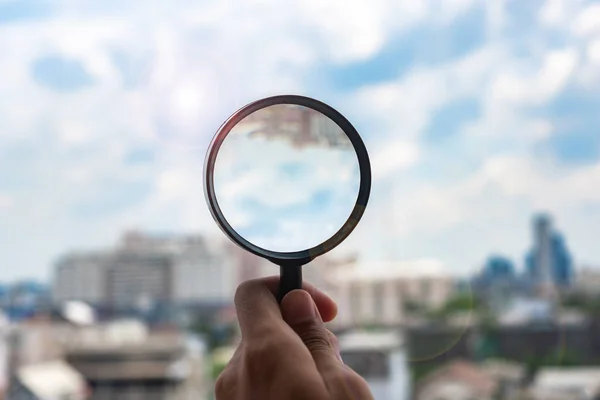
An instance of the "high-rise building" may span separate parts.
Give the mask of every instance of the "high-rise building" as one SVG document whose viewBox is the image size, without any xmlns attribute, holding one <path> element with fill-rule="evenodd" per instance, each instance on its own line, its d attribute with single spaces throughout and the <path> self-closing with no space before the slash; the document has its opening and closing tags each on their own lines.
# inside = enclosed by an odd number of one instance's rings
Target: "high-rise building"
<svg viewBox="0 0 600 400">
<path fill-rule="evenodd" d="M 573 283 L 574 275 L 571 256 L 568 250 L 563 236 L 559 234 L 554 234 L 552 238 L 553 267 L 552 269 L 554 276 L 555 283 L 560 287 L 568 287 Z"/>
<path fill-rule="evenodd" d="M 550 217 L 544 214 L 534 217 L 534 242 L 536 279 L 535 286 L 537 295 L 543 298 L 550 300 L 554 299 L 556 293 L 556 289 L 552 275 L 552 250 L 551 245 L 552 225 Z"/>
<path fill-rule="evenodd" d="M 508 280 L 512 280 L 516 278 L 514 263 L 509 259 L 505 257 L 501 256 L 492 256 L 487 260 L 482 272 L 481 277 L 486 283 L 493 283 L 500 280 L 504 281 Z"/>
<path fill-rule="evenodd" d="M 527 273 L 533 284 L 539 288 L 541 286 L 559 288 L 564 288 L 568 287 L 573 283 L 574 275 L 572 259 L 564 238 L 561 234 L 552 229 L 550 217 L 544 215 L 540 215 L 534 221 L 534 246 L 528 253 L 525 260 Z"/>
<path fill-rule="evenodd" d="M 499 255 L 495 255 L 488 258 L 481 272 L 472 281 L 472 287 L 477 296 L 487 301 L 490 306 L 494 308 L 498 307 L 501 308 L 506 305 L 506 300 L 510 298 L 521 289 L 521 283 L 516 275 L 514 264 L 510 259 Z"/>
</svg>

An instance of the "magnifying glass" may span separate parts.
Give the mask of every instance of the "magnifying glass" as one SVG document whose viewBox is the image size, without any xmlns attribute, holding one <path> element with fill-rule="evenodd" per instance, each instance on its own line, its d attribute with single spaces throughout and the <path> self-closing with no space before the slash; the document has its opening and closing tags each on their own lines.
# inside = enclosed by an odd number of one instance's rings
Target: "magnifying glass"
<svg viewBox="0 0 600 400">
<path fill-rule="evenodd" d="M 280 279 L 279 302 L 290 291 L 302 288 L 302 266 L 338 246 L 356 227 L 364 212 L 369 198 L 371 185 L 371 169 L 367 150 L 358 132 L 346 118 L 330 106 L 312 98 L 294 95 L 283 95 L 265 98 L 246 105 L 232 115 L 218 130 L 209 147 L 205 162 L 204 190 L 210 211 L 221 230 L 236 244 L 250 252 L 280 266 Z"/>
</svg>

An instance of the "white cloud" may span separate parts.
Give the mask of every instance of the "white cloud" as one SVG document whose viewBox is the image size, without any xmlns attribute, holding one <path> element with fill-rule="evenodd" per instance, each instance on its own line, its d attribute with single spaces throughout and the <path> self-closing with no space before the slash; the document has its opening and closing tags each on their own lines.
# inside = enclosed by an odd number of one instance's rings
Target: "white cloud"
<svg viewBox="0 0 600 400">
<path fill-rule="evenodd" d="M 413 69 L 397 81 L 380 84 L 362 89 L 357 94 L 357 101 L 362 112 L 377 120 L 385 123 L 384 127 L 396 138 L 414 140 L 421 137 L 434 114 L 440 107 L 458 99 L 475 98 L 480 94 L 498 64 L 507 55 L 504 46 L 492 44 L 458 59 L 433 67 L 423 67 Z"/>
<path fill-rule="evenodd" d="M 318 34 L 323 40 L 327 56 L 337 63 L 343 63 L 365 59 L 376 53 L 386 42 L 392 34 L 401 32 L 420 23 L 427 17 L 431 15 L 431 4 L 427 1 L 374 1 L 364 0 L 356 1 L 349 7 L 347 2 L 342 0 L 326 2 L 315 0 L 296 3 L 296 10 L 310 26 L 312 31 Z M 448 7 L 450 13 L 454 7 Z M 456 5 L 461 8 L 461 3 Z"/>
<path fill-rule="evenodd" d="M 7 194 L 0 193 L 0 210 L 7 209 L 13 206 L 13 201 L 12 197 Z"/>
<path fill-rule="evenodd" d="M 447 28 L 449 22 L 477 3 L 471 0 L 435 1 L 323 2 L 316 1 L 243 3 L 228 0 L 210 3 L 188 1 L 170 2 L 91 3 L 67 1 L 56 3 L 63 7 L 46 19 L 0 25 L 0 92 L 9 94 L 0 98 L 1 146 L 29 145 L 31 161 L 24 176 L 29 189 L 10 200 L 21 235 L 43 244 L 33 259 L 14 256 L 13 262 L 25 265 L 21 272 L 34 274 L 61 250 L 76 246 L 90 246 L 112 241 L 117 232 L 128 225 L 169 230 L 215 230 L 206 209 L 202 187 L 203 153 L 211 136 L 225 118 L 238 107 L 261 96 L 284 92 L 307 93 L 303 78 L 330 63 L 342 64 L 366 59 L 419 23 Z M 564 213 L 566 221 L 577 221 L 575 232 L 585 232 L 580 203 L 599 201 L 591 183 L 599 179 L 595 166 L 567 172 L 529 156 L 531 146 L 554 133 L 553 122 L 525 114 L 520 105 L 543 104 L 561 93 L 571 79 L 585 76 L 577 50 L 585 47 L 588 76 L 597 76 L 599 54 L 593 8 L 584 11 L 579 0 L 547 0 L 538 17 L 546 27 L 586 36 L 586 42 L 570 42 L 560 49 L 545 45 L 535 26 L 531 28 L 538 47 L 523 58 L 503 35 L 508 16 L 502 2 L 487 2 L 489 35 L 484 46 L 457 59 L 436 65 L 414 66 L 399 78 L 353 93 L 327 94 L 331 99 L 350 104 L 350 119 L 361 117 L 382 127 L 379 140 L 364 137 L 371 151 L 375 179 L 374 199 L 354 238 L 354 244 L 375 231 L 372 217 L 384 206 L 396 216 L 400 253 L 415 258 L 437 252 L 426 245 L 443 231 L 458 250 L 441 250 L 433 256 L 447 258 L 449 267 L 471 263 L 469 256 L 457 256 L 462 242 L 486 252 L 495 246 L 518 250 L 518 237 L 505 238 L 509 223 L 518 228 L 533 207 L 554 207 Z M 416 179 L 413 173 L 430 159 L 421 135 L 437 111 L 454 100 L 471 98 L 484 105 L 481 118 L 465 127 L 456 140 L 465 144 L 455 157 L 472 159 L 485 166 L 442 184 Z M 97 83 L 81 92 L 60 94 L 41 87 L 31 76 L 31 62 L 44 55 L 59 55 L 79 61 Z M 102 217 L 73 218 L 72 206 L 92 200 L 102 203 L 108 182 L 148 183 L 151 193 L 134 204 Z M 111 55 L 115 49 L 129 57 L 132 76 L 141 81 L 125 91 L 122 77 Z M 126 165 L 123 157 L 138 147 L 149 148 L 155 157 L 142 166 Z M 376 185 L 400 181 L 393 204 L 386 204 Z M 499 137 L 507 142 L 501 158 L 495 145 Z M 485 230 L 475 236 L 464 233 L 474 227 Z M 328 92 L 312 88 L 316 97 Z M 436 171 L 444 164 L 426 165 Z M 95 151 L 82 155 L 87 145 Z M 496 231 L 485 224 L 498 224 Z"/>
<path fill-rule="evenodd" d="M 575 34 L 581 36 L 585 36 L 596 33 L 600 32 L 600 4 L 590 4 L 582 10 L 577 16 L 572 23 L 573 25 L 573 30 Z"/>
<path fill-rule="evenodd" d="M 419 161 L 420 154 L 420 150 L 417 144 L 404 140 L 397 140 L 397 141 L 385 143 L 379 151 L 373 152 L 372 157 L 372 173 L 374 180 L 379 180 L 384 178 L 392 173 L 401 171 L 409 168 Z"/>
<path fill-rule="evenodd" d="M 600 38 L 596 38 L 589 43 L 587 47 L 587 56 L 590 62 L 595 66 L 600 66 Z"/>
<path fill-rule="evenodd" d="M 491 85 L 490 94 L 494 102 L 505 102 L 509 105 L 543 104 L 549 101 L 563 89 L 577 66 L 578 58 L 577 50 L 573 48 L 560 49 L 546 52 L 539 68 L 533 68 L 529 66 L 515 66 L 507 71 L 501 69 Z M 522 72 L 528 68 L 529 72 Z"/>
<path fill-rule="evenodd" d="M 582 7 L 585 0 L 546 0 L 542 5 L 538 13 L 538 18 L 542 25 L 545 26 L 555 28 L 561 30 L 569 31 L 572 23 L 581 10 Z"/>
</svg>

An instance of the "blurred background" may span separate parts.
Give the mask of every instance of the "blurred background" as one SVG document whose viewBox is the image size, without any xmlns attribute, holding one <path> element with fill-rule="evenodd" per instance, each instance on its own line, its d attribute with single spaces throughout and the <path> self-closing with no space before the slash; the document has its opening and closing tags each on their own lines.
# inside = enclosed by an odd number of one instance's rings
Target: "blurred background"
<svg viewBox="0 0 600 400">
<path fill-rule="evenodd" d="M 227 362 L 239 338 L 232 301 L 237 284 L 252 277 L 276 274 L 278 269 L 232 246 L 210 218 L 202 190 L 202 168 L 207 145 L 220 124 L 236 109 L 263 96 L 286 93 L 307 95 L 329 103 L 353 122 L 365 141 L 373 163 L 373 194 L 363 220 L 344 244 L 304 268 L 306 279 L 330 294 L 340 306 L 339 316 L 329 327 L 339 335 L 344 360 L 369 381 L 377 400 L 558 399 L 600 399 L 600 133 L 600 2 L 578 0 L 477 0 L 263 1 L 201 0 L 145 1 L 0 0 L 0 383 L 0 399 L 213 399 L 213 380 Z"/>
</svg>

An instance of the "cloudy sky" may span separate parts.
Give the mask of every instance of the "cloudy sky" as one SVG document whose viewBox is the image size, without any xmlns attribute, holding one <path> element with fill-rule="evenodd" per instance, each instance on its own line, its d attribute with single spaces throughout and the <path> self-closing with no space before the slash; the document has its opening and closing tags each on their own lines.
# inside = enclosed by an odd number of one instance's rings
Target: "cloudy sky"
<svg viewBox="0 0 600 400">
<path fill-rule="evenodd" d="M 354 149 L 341 128 L 321 114 L 329 132 L 339 141 L 345 141 L 346 146 L 331 146 L 308 142 L 301 146 L 296 145 L 289 137 L 300 128 L 296 126 L 283 127 L 282 135 L 270 138 L 260 135 L 261 125 L 242 122 L 228 133 L 219 149 L 214 168 L 214 179 L 216 200 L 228 223 L 243 237 L 255 245 L 272 251 L 291 252 L 311 249 L 323 243 L 337 232 L 351 215 L 359 192 L 360 177 L 358 160 Z M 263 113 L 274 108 L 268 107 L 255 113 Z M 317 136 L 321 131 L 313 128 L 312 135 Z M 288 111 L 277 106 L 280 113 Z"/>
<path fill-rule="evenodd" d="M 49 277 L 54 258 L 71 249 L 85 249 L 112 244 L 122 230 L 133 227 L 158 232 L 217 232 L 205 205 L 202 187 L 203 156 L 215 130 L 234 110 L 262 96 L 285 93 L 305 94 L 331 104 L 355 124 L 367 144 L 375 171 L 372 199 L 360 226 L 338 251 L 361 250 L 366 269 L 371 262 L 427 258 L 440 260 L 448 271 L 460 273 L 474 269 L 492 252 L 507 254 L 519 264 L 530 242 L 529 224 L 533 211 L 552 211 L 578 263 L 600 265 L 600 246 L 595 245 L 600 229 L 600 91 L 600 4 L 578 0 L 432 0 L 280 1 L 102 0 L 0 0 L 0 240 L 2 252 L 0 280 Z"/>
</svg>

